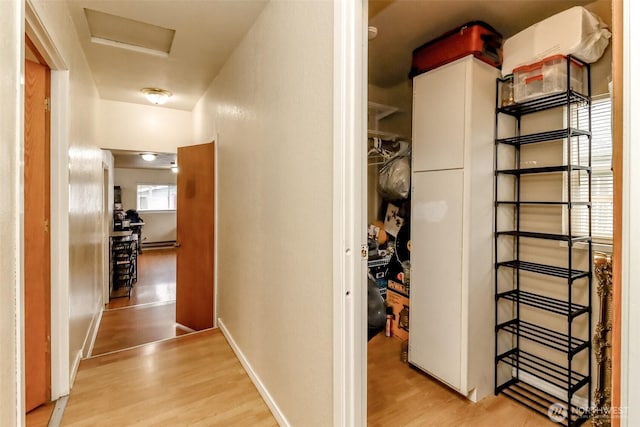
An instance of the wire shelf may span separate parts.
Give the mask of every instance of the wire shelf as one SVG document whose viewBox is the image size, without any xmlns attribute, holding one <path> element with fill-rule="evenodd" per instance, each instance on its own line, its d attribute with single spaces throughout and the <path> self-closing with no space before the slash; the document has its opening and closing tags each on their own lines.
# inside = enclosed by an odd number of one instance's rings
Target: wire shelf
<svg viewBox="0 0 640 427">
<path fill-rule="evenodd" d="M 589 342 L 575 337 L 569 337 L 568 335 L 525 321 L 515 319 L 501 324 L 497 326 L 496 330 L 500 330 L 508 332 L 528 340 L 567 354 L 572 357 L 589 346 Z"/>
<path fill-rule="evenodd" d="M 573 280 L 576 280 L 581 278 L 590 276 L 590 272 L 574 269 L 570 270 L 567 268 L 542 264 L 530 262 L 514 260 L 506 261 L 497 263 L 495 267 L 507 267 L 536 273 L 551 276 Z"/>
</svg>

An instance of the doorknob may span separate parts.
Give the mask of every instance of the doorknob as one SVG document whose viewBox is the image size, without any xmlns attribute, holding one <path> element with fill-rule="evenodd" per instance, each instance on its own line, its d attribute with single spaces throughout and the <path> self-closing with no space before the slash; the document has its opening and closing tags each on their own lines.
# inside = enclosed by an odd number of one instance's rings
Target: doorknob
<svg viewBox="0 0 640 427">
<path fill-rule="evenodd" d="M 181 244 L 180 243 L 176 241 L 174 244 L 174 247 L 177 248 L 181 247 Z"/>
</svg>

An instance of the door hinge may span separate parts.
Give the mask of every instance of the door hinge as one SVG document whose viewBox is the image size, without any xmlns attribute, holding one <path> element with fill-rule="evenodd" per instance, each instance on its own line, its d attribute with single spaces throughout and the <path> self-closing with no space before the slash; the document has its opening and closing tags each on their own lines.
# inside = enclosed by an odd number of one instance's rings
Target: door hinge
<svg viewBox="0 0 640 427">
<path fill-rule="evenodd" d="M 51 110 L 51 104 L 50 97 L 49 99 L 48 97 L 44 99 L 44 107 L 46 112 L 50 112 Z"/>
<path fill-rule="evenodd" d="M 367 259 L 368 257 L 368 245 L 366 244 L 361 244 L 361 256 L 363 259 Z"/>
<path fill-rule="evenodd" d="M 48 233 L 49 231 L 49 220 L 47 219 L 45 219 L 44 224 L 44 231 Z"/>
</svg>

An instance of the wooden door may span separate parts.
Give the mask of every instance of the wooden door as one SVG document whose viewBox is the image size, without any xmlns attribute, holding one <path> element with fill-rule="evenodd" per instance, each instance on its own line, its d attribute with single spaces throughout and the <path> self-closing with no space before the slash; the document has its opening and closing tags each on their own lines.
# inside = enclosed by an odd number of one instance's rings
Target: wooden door
<svg viewBox="0 0 640 427">
<path fill-rule="evenodd" d="M 50 211 L 50 160 L 49 137 L 49 113 L 45 103 L 49 101 L 50 72 L 47 66 L 27 60 L 25 68 L 24 193 L 24 269 L 25 291 L 25 386 L 26 412 L 50 400 L 50 237 L 49 233 Z"/>
<path fill-rule="evenodd" d="M 176 322 L 195 330 L 200 330 L 213 327 L 214 321 L 214 143 L 198 145 L 178 148 L 177 207 L 177 240 L 178 244 L 176 264 Z"/>
</svg>

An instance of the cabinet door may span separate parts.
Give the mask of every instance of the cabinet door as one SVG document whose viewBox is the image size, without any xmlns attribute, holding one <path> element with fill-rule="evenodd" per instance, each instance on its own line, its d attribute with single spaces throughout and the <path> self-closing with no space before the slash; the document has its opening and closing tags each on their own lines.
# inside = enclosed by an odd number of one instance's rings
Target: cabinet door
<svg viewBox="0 0 640 427">
<path fill-rule="evenodd" d="M 411 278 L 409 359 L 411 363 L 459 390 L 461 385 L 461 318 L 463 203 L 463 170 L 451 170 L 413 173 L 411 241 L 411 255 L 412 273 Z"/>
<path fill-rule="evenodd" d="M 460 62 L 452 63 L 416 77 L 413 84 L 413 126 L 412 145 L 413 171 L 421 171 L 462 168 L 464 159 L 465 115 L 465 97 L 466 73 L 467 63 L 472 59 L 466 59 Z"/>
</svg>

